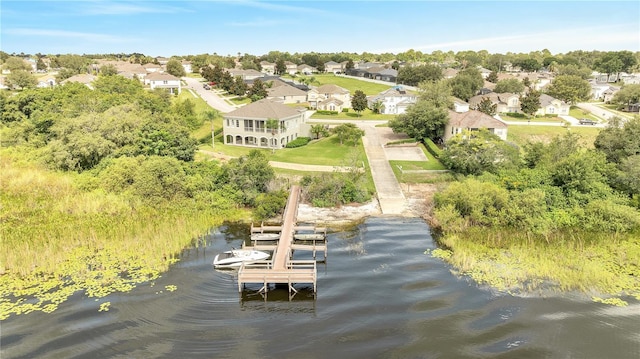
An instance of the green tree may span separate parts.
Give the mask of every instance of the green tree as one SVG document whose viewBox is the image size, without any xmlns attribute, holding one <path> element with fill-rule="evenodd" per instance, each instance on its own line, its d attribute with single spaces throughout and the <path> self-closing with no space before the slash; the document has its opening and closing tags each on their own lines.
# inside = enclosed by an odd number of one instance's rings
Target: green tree
<svg viewBox="0 0 640 359">
<path fill-rule="evenodd" d="M 520 68 L 524 71 L 530 72 L 534 72 L 540 69 L 541 68 L 541 64 L 540 63 L 537 59 L 533 58 L 528 58 L 514 62 L 515 65 L 520 66 Z"/>
<path fill-rule="evenodd" d="M 498 81 L 494 90 L 494 92 L 499 93 L 512 93 L 519 94 L 523 92 L 526 86 L 519 80 L 515 78 L 509 78 L 511 79 L 506 79 Z"/>
<path fill-rule="evenodd" d="M 101 75 L 106 76 L 110 76 L 117 75 L 118 71 L 114 64 L 108 64 L 100 67 L 99 71 Z"/>
<path fill-rule="evenodd" d="M 360 90 L 356 90 L 354 94 L 351 98 L 351 105 L 352 107 L 358 114 L 360 116 L 362 111 L 366 109 L 368 104 L 366 96 L 364 92 Z"/>
<path fill-rule="evenodd" d="M 167 62 L 166 67 L 167 74 L 168 73 L 179 78 L 186 75 L 186 73 L 183 66 L 182 65 L 181 61 L 180 61 L 176 59 L 171 59 Z"/>
<path fill-rule="evenodd" d="M 637 63 L 637 60 L 633 53 L 629 51 L 620 51 L 616 52 L 607 52 L 594 62 L 594 70 L 610 75 L 617 74 L 620 72 L 631 72 L 631 71 Z"/>
<path fill-rule="evenodd" d="M 284 75 L 286 72 L 286 67 L 285 60 L 281 58 L 276 61 L 275 70 L 277 75 Z"/>
<path fill-rule="evenodd" d="M 520 98 L 521 105 L 520 105 L 522 112 L 529 116 L 531 119 L 540 107 L 540 93 L 532 89 L 528 94 Z"/>
<path fill-rule="evenodd" d="M 566 102 L 572 104 L 589 99 L 591 95 L 591 88 L 590 83 L 577 76 L 567 75 L 562 75 L 555 78 L 547 90 L 548 95 Z"/>
<path fill-rule="evenodd" d="M 379 100 L 377 101 L 376 101 L 371 104 L 371 108 L 370 108 L 374 114 L 380 114 L 384 107 L 383 102 Z"/>
<path fill-rule="evenodd" d="M 640 154 L 640 117 L 637 116 L 632 119 L 622 122 L 619 118 L 615 118 L 610 121 L 608 127 L 599 132 L 594 143 L 596 149 L 604 153 L 608 161 L 619 164 L 626 158 Z"/>
<path fill-rule="evenodd" d="M 449 80 L 452 93 L 455 97 L 459 98 L 465 101 L 474 96 L 481 89 L 484 84 L 484 80 L 478 70 L 472 66 L 461 71 L 453 78 Z"/>
<path fill-rule="evenodd" d="M 249 88 L 247 96 L 250 97 L 251 101 L 253 102 L 266 98 L 268 94 L 267 90 L 263 81 L 259 79 L 255 79 L 251 88 Z"/>
<path fill-rule="evenodd" d="M 20 71 L 20 70 L 29 72 L 33 70 L 30 64 L 22 58 L 13 56 L 8 58 L 7 58 L 3 66 L 6 69 L 10 70 L 11 72 L 16 71 Z"/>
<path fill-rule="evenodd" d="M 585 67 L 581 67 L 575 64 L 567 64 L 565 65 L 558 65 L 555 72 L 557 76 L 566 75 L 570 75 L 577 76 L 583 79 L 587 80 L 592 77 L 592 72 L 589 68 Z"/>
<path fill-rule="evenodd" d="M 268 159 L 263 152 L 253 149 L 247 155 L 229 160 L 224 166 L 225 171 L 228 173 L 229 183 L 237 187 L 242 191 L 243 196 L 243 203 L 249 205 L 254 205 L 258 194 L 267 192 L 269 182 L 275 178 L 275 173 L 272 167 L 268 164 Z"/>
<path fill-rule="evenodd" d="M 635 104 L 640 102 L 640 84 L 628 84 L 630 85 L 625 85 L 619 90 L 621 91 L 616 92 L 611 102 L 612 103 L 616 104 L 618 109 L 623 109 L 629 104 Z"/>
<path fill-rule="evenodd" d="M 447 109 L 435 106 L 431 103 L 427 101 L 419 101 L 409 107 L 405 113 L 398 116 L 388 122 L 389 127 L 396 133 L 404 133 L 410 137 L 414 138 L 420 142 L 428 138 L 437 142 L 443 136 L 445 126 L 449 120 Z"/>
<path fill-rule="evenodd" d="M 310 131 L 315 137 L 315 139 L 319 139 L 321 136 L 325 136 L 325 137 L 329 135 L 329 132 L 326 126 L 322 124 L 315 124 L 311 126 Z"/>
<path fill-rule="evenodd" d="M 16 89 L 21 89 L 32 88 L 36 87 L 37 83 L 37 79 L 30 73 L 26 71 L 22 70 L 15 70 L 8 74 L 6 78 L 6 82 L 7 86 Z"/>
<path fill-rule="evenodd" d="M 486 80 L 489 82 L 493 83 L 497 83 L 498 81 L 498 75 L 496 71 L 493 71 L 487 76 Z"/>
<path fill-rule="evenodd" d="M 408 66 L 403 67 L 398 71 L 397 82 L 401 84 L 404 84 L 412 86 L 416 86 L 424 81 L 436 82 L 443 78 L 443 74 L 442 69 L 438 66 L 428 64 L 430 65 L 422 65 L 414 67 Z"/>
<path fill-rule="evenodd" d="M 489 98 L 485 97 L 484 96 L 478 105 L 475 109 L 488 115 L 493 116 L 497 113 L 497 104 L 494 104 Z"/>
<path fill-rule="evenodd" d="M 448 141 L 439 159 L 446 167 L 456 172 L 467 175 L 478 175 L 484 172 L 496 173 L 502 169 L 518 168 L 520 164 L 519 152 L 518 148 L 502 140 L 496 135 L 491 133 L 485 129 L 477 131 L 471 131 L 457 135 Z"/>
<path fill-rule="evenodd" d="M 349 59 L 345 65 L 345 71 L 348 71 L 354 69 L 355 65 L 352 59 Z"/>
<path fill-rule="evenodd" d="M 272 152 L 275 152 L 275 150 L 278 146 L 279 141 L 276 139 L 276 135 L 280 133 L 281 131 L 285 131 L 284 123 L 277 119 L 271 118 L 270 118 L 266 120 L 265 124 L 265 128 L 271 132 L 272 136 L 271 147 L 272 145 Z"/>
<path fill-rule="evenodd" d="M 364 135 L 364 131 L 359 128 L 353 123 L 345 123 L 337 126 L 333 129 L 333 133 L 336 134 L 341 144 L 347 142 L 351 142 L 355 145 L 357 145 L 359 139 Z"/>
</svg>

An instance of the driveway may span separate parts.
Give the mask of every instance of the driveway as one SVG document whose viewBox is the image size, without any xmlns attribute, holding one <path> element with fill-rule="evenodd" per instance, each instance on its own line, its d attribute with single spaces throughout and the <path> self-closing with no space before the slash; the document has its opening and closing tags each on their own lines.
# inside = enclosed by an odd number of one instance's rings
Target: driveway
<svg viewBox="0 0 640 359">
<path fill-rule="evenodd" d="M 577 103 L 576 106 L 589 112 L 593 115 L 603 120 L 608 121 L 615 117 L 621 117 L 621 116 L 606 109 L 602 108 L 596 105 L 603 104 L 602 102 L 598 103 Z"/>
<path fill-rule="evenodd" d="M 197 79 L 188 77 L 184 77 L 181 79 L 187 83 L 187 89 L 190 89 L 197 93 L 200 97 L 212 107 L 222 113 L 227 113 L 232 111 L 236 109 L 236 107 L 230 104 L 210 90 L 203 89 L 203 83 Z"/>
</svg>

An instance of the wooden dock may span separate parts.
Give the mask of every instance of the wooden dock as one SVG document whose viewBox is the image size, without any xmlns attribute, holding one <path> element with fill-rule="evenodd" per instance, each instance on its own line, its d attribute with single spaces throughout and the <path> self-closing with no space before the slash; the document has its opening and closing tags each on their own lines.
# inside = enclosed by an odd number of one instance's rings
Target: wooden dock
<svg viewBox="0 0 640 359">
<path fill-rule="evenodd" d="M 311 283 L 315 293 L 317 289 L 316 281 L 317 279 L 316 254 L 322 252 L 326 261 L 327 253 L 326 228 L 318 228 L 311 226 L 297 226 L 297 215 L 300 193 L 300 187 L 293 185 L 283 215 L 283 224 L 279 226 L 266 226 L 262 224 L 258 227 L 251 226 L 252 239 L 250 249 L 273 251 L 271 260 L 259 262 L 242 264 L 238 272 L 238 288 L 240 293 L 246 283 L 255 283 L 262 284 L 260 291 L 266 293 L 270 284 L 287 284 L 290 295 L 298 292 L 293 286 L 298 283 Z M 314 260 L 293 260 L 293 253 L 297 250 L 312 251 Z M 277 239 L 271 236 L 265 236 L 269 233 L 280 233 Z"/>
</svg>

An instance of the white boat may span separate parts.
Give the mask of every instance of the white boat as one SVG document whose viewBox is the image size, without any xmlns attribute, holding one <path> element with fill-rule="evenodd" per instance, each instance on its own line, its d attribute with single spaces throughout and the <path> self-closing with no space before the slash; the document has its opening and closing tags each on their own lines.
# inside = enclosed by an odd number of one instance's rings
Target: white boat
<svg viewBox="0 0 640 359">
<path fill-rule="evenodd" d="M 265 260 L 269 258 L 270 254 L 265 252 L 253 250 L 245 249 L 234 249 L 232 250 L 223 252 L 215 256 L 213 263 L 214 267 L 218 268 L 229 267 L 239 267 L 243 263 L 249 263 L 258 261 Z"/>
<path fill-rule="evenodd" d="M 279 233 L 254 233 L 252 234 L 251 235 L 251 240 L 254 241 L 272 241 L 277 240 L 281 237 Z"/>
</svg>

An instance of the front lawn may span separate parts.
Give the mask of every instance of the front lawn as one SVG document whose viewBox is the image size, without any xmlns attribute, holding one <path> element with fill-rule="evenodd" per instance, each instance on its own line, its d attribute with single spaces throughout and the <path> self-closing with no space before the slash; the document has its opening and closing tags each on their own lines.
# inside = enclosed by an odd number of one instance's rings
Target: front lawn
<svg viewBox="0 0 640 359">
<path fill-rule="evenodd" d="M 564 135 L 568 131 L 579 134 L 581 137 L 581 143 L 588 148 L 593 148 L 593 144 L 601 128 L 590 126 L 584 126 L 580 127 L 576 126 L 565 127 L 561 126 L 542 126 L 512 125 L 508 127 L 507 140 L 515 143 L 520 146 L 524 145 L 528 142 L 539 142 L 548 143 L 555 137 Z"/>
<path fill-rule="evenodd" d="M 361 90 L 367 95 L 374 95 L 393 87 L 393 85 L 386 85 L 365 81 L 347 77 L 337 76 L 333 74 L 315 74 L 311 76 L 300 76 L 297 78 L 298 82 L 300 78 L 315 78 L 316 82 L 312 83 L 313 86 L 320 86 L 326 84 L 334 84 L 350 91 L 352 96 L 356 90 Z"/>
<path fill-rule="evenodd" d="M 316 112 L 310 117 L 313 119 L 325 119 L 336 120 L 340 119 L 355 120 L 390 120 L 394 119 L 398 115 L 384 114 L 377 114 L 373 113 L 370 109 L 366 109 L 359 114 L 351 109 L 350 108 L 349 112 L 341 112 L 337 114 L 333 115 L 320 114 Z"/>
</svg>

